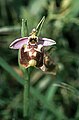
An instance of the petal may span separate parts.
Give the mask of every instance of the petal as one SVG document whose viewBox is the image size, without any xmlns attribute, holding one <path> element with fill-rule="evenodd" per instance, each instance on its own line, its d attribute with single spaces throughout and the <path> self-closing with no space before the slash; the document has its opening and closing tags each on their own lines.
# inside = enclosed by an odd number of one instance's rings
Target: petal
<svg viewBox="0 0 79 120">
<path fill-rule="evenodd" d="M 25 37 L 17 39 L 11 43 L 9 47 L 12 49 L 20 49 L 23 45 L 28 43 L 28 37 Z"/>
<path fill-rule="evenodd" d="M 56 42 L 54 40 L 46 38 L 39 38 L 38 44 L 42 44 L 44 46 L 50 46 L 56 44 Z"/>
</svg>

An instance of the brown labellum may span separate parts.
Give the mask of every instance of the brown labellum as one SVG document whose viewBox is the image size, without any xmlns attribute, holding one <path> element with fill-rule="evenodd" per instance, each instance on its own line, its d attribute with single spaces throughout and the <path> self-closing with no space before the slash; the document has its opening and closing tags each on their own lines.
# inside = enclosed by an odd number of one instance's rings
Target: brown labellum
<svg viewBox="0 0 79 120">
<path fill-rule="evenodd" d="M 38 46 L 34 44 L 35 45 L 28 44 L 30 45 L 25 45 L 21 48 L 20 53 L 20 64 L 27 68 L 27 67 L 32 66 L 41 67 L 43 65 L 43 61 L 44 51 L 42 46 L 38 45 Z M 33 62 L 33 63 L 32 64 L 32 62 Z"/>
</svg>

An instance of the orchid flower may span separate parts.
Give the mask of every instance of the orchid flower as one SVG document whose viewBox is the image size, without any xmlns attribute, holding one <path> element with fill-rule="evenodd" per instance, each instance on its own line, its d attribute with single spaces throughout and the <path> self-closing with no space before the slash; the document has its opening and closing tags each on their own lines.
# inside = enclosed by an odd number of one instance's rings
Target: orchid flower
<svg viewBox="0 0 79 120">
<path fill-rule="evenodd" d="M 54 40 L 46 38 L 37 37 L 36 33 L 37 33 L 36 29 L 34 28 L 28 37 L 19 38 L 15 40 L 10 44 L 10 48 L 13 49 L 20 49 L 20 64 L 25 68 L 29 68 L 27 67 L 33 66 L 39 68 L 44 71 L 45 71 L 45 64 L 44 60 L 45 62 L 44 58 L 45 54 L 44 53 L 44 46 L 51 46 L 56 44 L 56 42 Z"/>
</svg>

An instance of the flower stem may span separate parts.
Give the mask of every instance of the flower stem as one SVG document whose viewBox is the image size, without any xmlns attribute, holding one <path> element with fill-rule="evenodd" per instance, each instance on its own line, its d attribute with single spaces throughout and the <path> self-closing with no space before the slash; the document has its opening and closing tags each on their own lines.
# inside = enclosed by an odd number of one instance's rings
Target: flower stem
<svg viewBox="0 0 79 120">
<path fill-rule="evenodd" d="M 30 95 L 30 74 L 29 69 L 31 68 L 29 68 L 25 70 L 24 75 L 25 82 L 24 85 L 24 101 L 23 114 L 24 118 L 27 118 L 27 120 L 29 119 L 29 109 Z"/>
<path fill-rule="evenodd" d="M 25 81 L 24 86 L 24 92 L 23 97 L 24 95 L 23 108 L 23 114 L 24 120 L 29 120 L 29 107 L 30 97 L 29 99 L 30 95 L 30 68 L 24 69 L 26 68 L 22 68 L 23 67 L 19 64 L 22 70 L 24 74 L 24 83 Z M 27 35 L 25 34 L 29 34 L 28 33 L 27 20 L 22 19 L 21 33 L 22 38 L 23 37 Z M 20 54 L 19 57 L 20 59 Z M 19 61 L 19 63 L 20 63 L 20 62 Z"/>
</svg>

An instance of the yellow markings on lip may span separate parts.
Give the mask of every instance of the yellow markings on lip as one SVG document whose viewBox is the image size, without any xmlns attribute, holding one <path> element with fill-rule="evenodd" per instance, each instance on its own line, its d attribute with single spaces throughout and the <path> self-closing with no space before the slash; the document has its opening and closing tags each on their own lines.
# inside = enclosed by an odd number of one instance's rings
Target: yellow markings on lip
<svg viewBox="0 0 79 120">
<path fill-rule="evenodd" d="M 25 48 L 28 46 L 25 44 L 22 46 Z"/>
<path fill-rule="evenodd" d="M 29 66 L 36 66 L 37 62 L 37 61 L 33 59 L 29 61 Z"/>
</svg>

